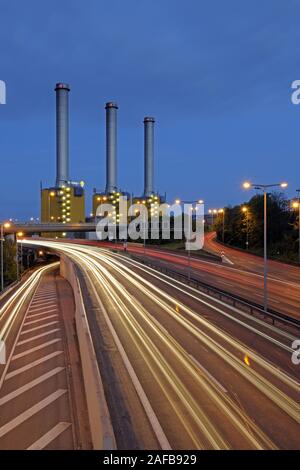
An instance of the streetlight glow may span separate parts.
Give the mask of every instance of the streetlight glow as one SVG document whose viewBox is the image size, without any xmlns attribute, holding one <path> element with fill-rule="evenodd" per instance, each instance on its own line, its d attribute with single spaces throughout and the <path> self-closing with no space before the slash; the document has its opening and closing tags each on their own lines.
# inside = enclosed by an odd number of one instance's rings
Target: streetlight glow
<svg viewBox="0 0 300 470">
<path fill-rule="evenodd" d="M 268 280 L 267 275 L 267 269 L 268 271 L 267 262 L 267 198 L 268 194 L 267 191 L 272 188 L 277 187 L 285 188 L 289 185 L 285 182 L 272 184 L 256 184 L 248 182 L 244 182 L 242 186 L 246 189 L 252 188 L 256 190 L 262 190 L 263 194 L 264 219 L 263 226 L 264 234 L 263 238 L 264 250 L 264 304 L 264 311 L 267 312 L 268 306 L 267 307 L 268 301 L 267 284 Z"/>
</svg>

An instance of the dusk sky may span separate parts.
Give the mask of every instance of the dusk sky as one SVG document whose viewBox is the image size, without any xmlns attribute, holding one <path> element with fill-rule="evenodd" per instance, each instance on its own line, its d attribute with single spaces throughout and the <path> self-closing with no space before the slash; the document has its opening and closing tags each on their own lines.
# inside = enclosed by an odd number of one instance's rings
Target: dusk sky
<svg viewBox="0 0 300 470">
<path fill-rule="evenodd" d="M 291 83 L 300 77 L 300 2 L 296 0 L 216 0 L 92 0 L 80 1 L 0 0 L 0 79 L 7 83 L 7 105 L 0 105 L 0 130 L 1 190 L 0 219 L 15 217 L 22 219 L 39 215 L 39 185 L 53 185 L 55 180 L 55 83 L 60 81 L 70 83 L 70 162 L 72 179 L 86 181 L 86 211 L 90 212 L 92 188 L 105 189 L 105 102 L 111 100 L 118 102 L 118 182 L 121 189 L 140 195 L 143 189 L 143 117 L 147 115 L 156 117 L 155 140 L 155 189 L 172 201 L 176 196 L 185 199 L 204 198 L 207 207 L 219 207 L 245 201 L 251 196 L 240 188 L 245 178 L 258 183 L 274 183 L 285 180 L 289 183 L 288 195 L 292 197 L 300 186 L 299 166 L 300 156 L 300 107 L 291 103 Z"/>
</svg>

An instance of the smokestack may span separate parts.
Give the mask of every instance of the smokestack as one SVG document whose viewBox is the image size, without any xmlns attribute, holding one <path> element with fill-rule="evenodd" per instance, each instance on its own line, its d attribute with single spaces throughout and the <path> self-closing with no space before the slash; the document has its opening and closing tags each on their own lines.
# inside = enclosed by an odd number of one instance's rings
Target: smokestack
<svg viewBox="0 0 300 470">
<path fill-rule="evenodd" d="M 60 187 L 68 181 L 69 181 L 69 120 L 68 97 L 70 89 L 69 85 L 64 83 L 57 83 L 55 88 L 56 94 L 56 138 L 57 160 L 56 187 Z"/>
<path fill-rule="evenodd" d="M 108 102 L 105 107 L 106 111 L 106 193 L 110 193 L 117 190 L 117 110 L 118 108 L 117 103 L 112 102 Z"/>
<path fill-rule="evenodd" d="M 144 120 L 144 197 L 150 197 L 154 192 L 154 127 L 155 119 L 152 117 L 145 117 Z"/>
</svg>

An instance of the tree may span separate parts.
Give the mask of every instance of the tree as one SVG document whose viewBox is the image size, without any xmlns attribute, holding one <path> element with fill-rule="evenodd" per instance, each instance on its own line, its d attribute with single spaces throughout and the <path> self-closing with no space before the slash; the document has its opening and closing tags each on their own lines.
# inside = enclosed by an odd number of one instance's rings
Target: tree
<svg viewBox="0 0 300 470">
<path fill-rule="evenodd" d="M 247 231 L 249 242 L 249 249 L 254 252 L 262 255 L 263 249 L 264 209 L 264 204 L 263 195 L 255 195 L 247 203 L 230 208 L 225 208 L 225 223 L 224 240 L 226 244 L 241 248 L 246 248 Z M 290 210 L 290 204 L 281 193 L 269 193 L 267 196 L 267 226 L 268 248 L 268 255 L 272 257 L 276 257 L 289 260 L 297 260 L 297 218 L 295 212 Z M 223 235 L 223 221 L 222 215 L 217 218 L 215 226 L 218 240 L 222 241 Z M 246 213 L 241 209 L 245 206 L 247 209 Z"/>
</svg>

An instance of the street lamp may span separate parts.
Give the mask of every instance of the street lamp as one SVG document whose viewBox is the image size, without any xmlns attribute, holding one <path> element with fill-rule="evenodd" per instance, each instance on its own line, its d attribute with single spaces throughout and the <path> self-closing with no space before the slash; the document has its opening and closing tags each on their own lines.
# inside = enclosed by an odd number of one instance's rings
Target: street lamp
<svg viewBox="0 0 300 470">
<path fill-rule="evenodd" d="M 18 237 L 20 238 L 21 244 L 21 265 L 20 274 L 22 273 L 22 269 L 23 265 L 22 258 L 23 253 L 22 252 L 22 238 L 24 235 L 24 233 L 22 232 L 17 232 L 16 237 L 16 258 L 17 280 L 19 280 L 19 252 Z"/>
<path fill-rule="evenodd" d="M 268 301 L 267 286 L 267 189 L 275 187 L 279 187 L 283 189 L 289 185 L 285 182 L 273 184 L 255 184 L 247 181 L 242 184 L 245 189 L 255 189 L 263 191 L 264 201 L 264 311 L 267 312 Z"/>
<path fill-rule="evenodd" d="M 0 229 L 1 245 L 1 291 L 3 291 L 4 287 L 4 259 L 3 252 L 4 234 L 4 228 L 8 228 L 12 225 L 8 222 L 4 223 L 1 223 Z"/>
<path fill-rule="evenodd" d="M 248 214 L 249 214 L 247 205 L 242 207 L 242 211 L 246 216 L 246 248 L 248 251 L 249 245 L 249 219 Z"/>
<path fill-rule="evenodd" d="M 219 212 L 217 213 L 222 214 L 222 241 L 224 244 L 225 234 L 225 209 L 222 208 L 217 211 Z"/>
<path fill-rule="evenodd" d="M 294 209 L 298 209 L 298 254 L 299 264 L 300 262 L 300 189 L 297 189 L 298 197 L 293 201 L 292 206 Z"/>
<path fill-rule="evenodd" d="M 175 202 L 176 205 L 178 205 L 182 203 L 185 204 L 204 204 L 204 200 L 203 199 L 195 200 L 184 200 L 176 199 Z M 190 275 L 191 259 L 190 248 L 188 248 L 188 278 L 190 281 Z M 189 229 L 188 233 L 189 241 L 190 243 L 190 235 L 191 237 L 190 228 L 190 223 L 189 225 Z M 190 207 L 190 212 L 193 213 L 194 209 L 196 212 L 197 208 Z"/>
</svg>

